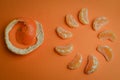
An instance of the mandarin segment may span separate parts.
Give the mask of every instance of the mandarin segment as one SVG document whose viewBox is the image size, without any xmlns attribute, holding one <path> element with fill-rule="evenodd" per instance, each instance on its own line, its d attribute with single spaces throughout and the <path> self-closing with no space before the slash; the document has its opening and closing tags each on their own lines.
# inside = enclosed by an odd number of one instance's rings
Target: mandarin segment
<svg viewBox="0 0 120 80">
<path fill-rule="evenodd" d="M 101 17 L 99 17 L 94 20 L 93 24 L 93 28 L 96 32 L 97 31 L 99 30 L 103 27 L 109 22 L 107 18 L 103 16 Z"/>
<path fill-rule="evenodd" d="M 91 55 L 89 55 L 88 58 L 88 62 L 85 68 L 85 72 L 86 74 L 90 74 L 96 71 L 98 67 L 99 62 L 98 61 L 98 60 L 95 56 Z"/>
<path fill-rule="evenodd" d="M 104 30 L 106 31 L 101 32 L 98 34 L 98 38 L 101 40 L 109 40 L 113 42 L 116 40 L 116 36 L 114 32 L 108 30 Z"/>
<path fill-rule="evenodd" d="M 86 8 L 82 8 L 79 13 L 79 17 L 78 17 L 80 22 L 83 24 L 89 24 L 88 13 L 88 9 Z"/>
<path fill-rule="evenodd" d="M 78 52 L 71 62 L 67 65 L 68 69 L 72 70 L 77 69 L 79 68 L 82 62 L 82 57 Z"/>
<path fill-rule="evenodd" d="M 84 72 L 86 74 L 90 74 L 94 73 L 97 69 L 99 65 L 99 62 L 97 58 L 95 58 L 97 57 L 93 55 L 89 55 L 87 61 L 87 63 L 85 67 Z M 108 24 L 109 20 L 106 17 L 102 16 L 97 18 L 93 21 L 92 28 L 96 31 L 98 31 L 99 30 L 107 24 Z M 111 60 L 113 56 L 112 53 L 112 49 L 108 46 L 98 46 L 97 49 L 97 51 L 101 53 L 105 58 L 108 62 L 109 61 Z M 72 60 L 69 64 L 68 62 L 67 68 L 71 70 L 73 70 L 77 69 L 81 66 L 82 60 L 82 56 L 78 53 Z M 102 32 L 101 31 L 98 35 L 98 38 L 101 40 L 106 40 L 115 41 L 116 39 L 116 35 L 112 32 L 107 30 Z M 65 46 L 59 46 L 55 47 L 55 51 L 59 54 L 62 55 L 66 55 L 72 52 L 73 48 L 73 45 L 71 44 L 69 44 Z M 82 8 L 79 13 L 78 16 L 79 21 L 83 24 L 85 24 L 83 25 L 89 24 L 88 11 L 88 9 L 86 8 Z M 67 14 L 65 18 L 65 20 L 67 24 L 70 28 L 75 28 L 79 27 L 79 24 L 71 14 Z M 57 31 L 58 36 L 62 38 L 62 39 L 66 39 L 72 37 L 72 33 L 69 31 L 68 31 L 61 27 L 57 27 L 56 31 Z"/>
<path fill-rule="evenodd" d="M 103 46 L 99 45 L 97 48 L 97 51 L 103 55 L 105 57 L 106 61 L 109 61 L 107 62 L 111 61 L 112 57 L 113 57 L 113 53 L 112 48 L 111 48 L 108 46 L 107 45 Z"/>
<path fill-rule="evenodd" d="M 63 56 L 66 55 L 70 54 L 73 50 L 73 45 L 71 44 L 66 44 L 68 45 L 61 46 L 57 46 L 56 45 L 55 50 L 58 54 Z"/>
<path fill-rule="evenodd" d="M 71 28 L 74 28 L 79 27 L 79 24 L 71 14 L 67 14 L 66 17 L 66 21 L 67 25 Z"/>
<path fill-rule="evenodd" d="M 72 36 L 72 32 L 69 31 L 64 29 L 65 28 L 59 27 L 57 27 L 56 30 L 57 33 L 60 38 L 65 39 L 73 37 Z"/>
</svg>

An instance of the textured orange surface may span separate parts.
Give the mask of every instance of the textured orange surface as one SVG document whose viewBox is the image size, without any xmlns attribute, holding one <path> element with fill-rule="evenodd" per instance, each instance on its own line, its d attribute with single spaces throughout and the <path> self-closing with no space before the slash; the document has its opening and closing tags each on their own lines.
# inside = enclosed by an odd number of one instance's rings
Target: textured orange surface
<svg viewBox="0 0 120 80">
<path fill-rule="evenodd" d="M 120 69 L 119 71 L 120 65 L 120 33 L 120 0 L 18 0 L 0 0 L 0 80 L 120 80 Z M 14 54 L 8 50 L 4 42 L 4 30 L 6 26 L 9 22 L 18 17 L 29 17 L 37 20 L 42 23 L 44 29 L 45 35 L 45 39 L 43 44 L 38 49 L 31 53 L 25 56 L 19 56 Z M 77 20 L 78 21 L 77 17 L 79 10 L 84 7 L 88 8 L 89 12 L 89 16 L 90 24 L 85 26 L 81 24 L 79 28 L 74 29 L 70 29 L 66 24 L 64 20 L 66 14 L 72 14 Z M 90 75 L 87 75 L 83 73 L 85 65 L 86 65 L 87 57 L 90 53 L 91 54 L 95 55 L 98 59 L 100 64 L 98 70 L 94 73 Z M 101 44 L 104 45 L 106 44 L 110 46 L 113 50 L 114 54 L 113 60 L 112 61 L 108 63 L 101 54 L 96 51 L 96 47 Z M 68 43 L 73 43 L 75 48 L 71 55 L 65 56 L 61 56 L 55 53 L 53 49 L 56 46 L 66 44 Z M 110 23 L 100 30 L 101 31 L 96 32 L 92 30 L 91 26 L 94 19 L 100 16 L 106 16 L 110 21 Z M 101 41 L 97 38 L 97 34 L 104 30 L 110 30 L 116 33 L 117 37 L 117 39 L 113 44 L 109 41 Z M 66 65 L 73 59 L 77 52 L 81 53 L 83 57 L 83 62 L 80 68 L 76 70 L 69 70 Z M 55 32 L 55 30 L 57 26 L 62 26 L 67 29 L 71 31 L 73 33 L 73 37 L 71 39 L 63 40 L 58 37 Z"/>
<path fill-rule="evenodd" d="M 35 38 L 36 32 L 35 34 L 36 30 L 36 24 L 33 22 L 35 21 L 31 22 L 30 22 L 26 24 L 33 25 L 31 28 L 32 30 L 32 32 L 30 32 L 30 26 L 28 30 L 27 26 L 23 25 L 26 23 L 19 22 L 13 27 L 9 34 L 11 42 L 13 45 L 19 48 L 26 48 L 35 44 L 36 42 L 36 36 Z"/>
</svg>

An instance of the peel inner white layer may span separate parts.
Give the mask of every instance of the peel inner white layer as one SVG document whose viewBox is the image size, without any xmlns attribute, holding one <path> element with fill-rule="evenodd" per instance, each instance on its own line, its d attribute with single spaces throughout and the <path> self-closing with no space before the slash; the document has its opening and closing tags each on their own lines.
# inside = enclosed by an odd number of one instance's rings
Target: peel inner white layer
<svg viewBox="0 0 120 80">
<path fill-rule="evenodd" d="M 8 25 L 5 30 L 5 42 L 9 50 L 16 54 L 23 55 L 25 55 L 35 50 L 36 49 L 43 43 L 44 39 L 44 33 L 42 27 L 42 25 L 37 21 L 35 21 L 37 29 L 36 30 L 36 36 L 37 40 L 35 44 L 26 48 L 22 49 L 15 46 L 11 43 L 9 34 L 12 29 L 20 20 L 14 19 L 16 20 L 14 20 L 8 24 Z"/>
</svg>

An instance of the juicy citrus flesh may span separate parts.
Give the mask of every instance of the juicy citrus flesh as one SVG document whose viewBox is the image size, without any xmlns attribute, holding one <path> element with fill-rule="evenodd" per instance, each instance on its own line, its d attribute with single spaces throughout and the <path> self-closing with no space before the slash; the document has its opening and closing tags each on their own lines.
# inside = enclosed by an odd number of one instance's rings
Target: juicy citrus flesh
<svg viewBox="0 0 120 80">
<path fill-rule="evenodd" d="M 82 62 L 82 57 L 78 52 L 71 62 L 67 65 L 68 69 L 75 70 L 73 69 L 78 69 L 80 66 Z"/>
<path fill-rule="evenodd" d="M 74 28 L 79 27 L 79 24 L 71 14 L 67 14 L 66 17 L 66 22 L 69 27 Z"/>
<path fill-rule="evenodd" d="M 26 18 L 19 18 L 19 20 L 21 21 L 17 22 L 21 24 L 17 30 L 16 33 L 16 39 L 20 44 L 27 45 L 31 45 L 34 41 L 35 43 L 36 37 L 36 25 L 34 20 Z"/>
<path fill-rule="evenodd" d="M 61 46 L 57 46 L 55 47 L 55 51 L 60 55 L 66 55 L 70 54 L 73 50 L 73 45 L 71 44 L 66 44 L 68 45 Z"/>
<path fill-rule="evenodd" d="M 93 24 L 93 28 L 96 32 L 97 31 L 99 30 L 103 27 L 109 22 L 107 18 L 103 16 L 101 17 L 99 17 L 94 20 Z"/>
<path fill-rule="evenodd" d="M 63 39 L 67 39 L 72 37 L 72 33 L 69 31 L 61 27 L 58 27 L 57 26 L 56 31 L 59 37 Z"/>
<path fill-rule="evenodd" d="M 87 74 L 89 74 L 93 73 L 97 70 L 99 63 L 98 59 L 94 56 L 93 55 L 89 55 L 88 57 L 88 61 L 84 71 Z M 96 31 L 100 30 L 103 27 L 107 24 L 108 24 L 109 20 L 104 16 L 103 16 L 96 18 L 93 23 L 92 26 L 92 28 Z M 73 59 L 67 66 L 68 69 L 73 70 L 79 68 L 81 64 L 82 60 L 82 56 L 79 55 L 81 54 L 77 54 Z M 86 8 L 82 8 L 79 13 L 78 17 L 79 21 L 83 24 L 89 24 L 88 11 L 88 9 Z M 112 57 L 112 49 L 107 46 L 103 47 L 98 47 L 97 50 L 105 57 L 107 61 L 110 61 Z M 98 33 L 98 38 L 102 40 L 106 40 L 107 39 L 111 41 L 114 41 L 116 39 L 116 35 L 112 32 L 108 31 L 105 31 L 101 32 L 99 35 Z M 67 14 L 65 18 L 65 20 L 67 24 L 70 28 L 75 28 L 79 27 L 79 24 L 71 14 Z M 71 53 L 72 50 L 70 51 L 70 46 L 57 46 L 55 49 L 57 53 L 59 53 L 61 55 L 68 55 L 66 54 Z M 66 36 L 68 37 L 64 36 L 67 34 L 70 35 L 71 32 L 68 31 L 61 28 L 61 31 L 58 30 L 57 35 L 63 39 L 72 37 L 70 36 L 71 37 Z M 74 48 L 71 48 L 71 50 L 72 49 Z"/>
<path fill-rule="evenodd" d="M 79 13 L 79 21 L 83 24 L 89 24 L 88 13 L 88 9 L 86 8 L 82 8 Z"/>
<path fill-rule="evenodd" d="M 112 48 L 111 48 L 108 46 L 107 45 L 103 46 L 99 45 L 97 48 L 97 51 L 103 55 L 105 57 L 106 61 L 109 61 L 107 62 L 111 61 L 111 60 L 113 56 Z"/>
<path fill-rule="evenodd" d="M 101 40 L 111 40 L 109 41 L 114 42 L 116 40 L 116 36 L 114 32 L 108 30 L 104 30 L 106 31 L 101 32 L 98 34 L 98 38 Z"/>
<path fill-rule="evenodd" d="M 88 58 L 88 62 L 85 68 L 85 72 L 86 74 L 90 74 L 96 71 L 98 67 L 98 61 L 96 57 L 92 55 L 89 55 Z"/>
</svg>

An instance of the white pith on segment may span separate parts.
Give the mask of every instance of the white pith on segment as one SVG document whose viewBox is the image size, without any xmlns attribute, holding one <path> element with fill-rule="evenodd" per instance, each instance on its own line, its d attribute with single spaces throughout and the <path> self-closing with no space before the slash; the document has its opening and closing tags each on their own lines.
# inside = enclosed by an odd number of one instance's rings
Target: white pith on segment
<svg viewBox="0 0 120 80">
<path fill-rule="evenodd" d="M 70 54 L 73 50 L 73 45 L 71 44 L 67 44 L 69 45 L 61 46 L 56 46 L 55 49 L 56 52 L 61 55 L 65 55 Z"/>
<path fill-rule="evenodd" d="M 89 55 L 88 58 L 88 65 L 87 63 L 86 68 L 91 68 L 87 71 L 87 69 L 85 69 L 85 73 L 88 74 L 90 74 L 96 71 L 98 67 L 99 62 L 98 61 L 96 57 L 91 55 Z M 92 58 L 92 63 L 93 63 L 90 67 L 89 65 L 90 58 Z M 88 66 L 89 66 L 89 67 L 88 67 Z"/>
<path fill-rule="evenodd" d="M 105 45 L 103 46 L 99 45 L 97 48 L 98 53 L 99 52 L 105 57 L 106 61 L 110 62 L 109 61 L 113 58 L 113 54 L 112 48 L 108 47 L 110 46 Z M 106 49 L 109 51 L 109 55 L 107 55 L 107 53 L 103 50 Z M 110 58 L 107 56 L 111 55 L 112 57 Z"/>
<path fill-rule="evenodd" d="M 96 32 L 97 31 L 99 30 L 107 24 L 109 23 L 107 22 L 109 22 L 107 18 L 103 16 L 96 18 L 93 23 L 93 28 Z"/>
<path fill-rule="evenodd" d="M 93 73 L 95 71 L 98 66 L 98 61 L 96 57 L 94 55 L 93 57 L 93 64 L 91 68 L 92 69 L 88 71 L 88 74 Z"/>
<path fill-rule="evenodd" d="M 82 8 L 79 13 L 79 21 L 83 24 L 89 24 L 88 15 L 88 9 L 86 8 Z"/>
<path fill-rule="evenodd" d="M 80 54 L 76 54 L 76 55 L 71 62 L 67 65 L 68 69 L 72 70 L 77 69 L 79 68 L 82 62 L 82 56 Z"/>
<path fill-rule="evenodd" d="M 79 27 L 79 24 L 71 14 L 67 14 L 66 17 L 66 21 L 67 25 L 71 28 L 75 28 Z"/>
<path fill-rule="evenodd" d="M 57 26 L 56 31 L 59 37 L 63 39 L 67 39 L 72 37 L 72 32 L 69 31 L 64 29 L 65 28 L 59 27 L 58 28 Z"/>
<path fill-rule="evenodd" d="M 116 40 L 116 36 L 115 33 L 111 32 L 113 31 L 106 30 L 102 32 L 101 31 L 98 35 L 98 38 L 101 40 L 111 40 L 109 41 L 114 42 Z"/>
</svg>

